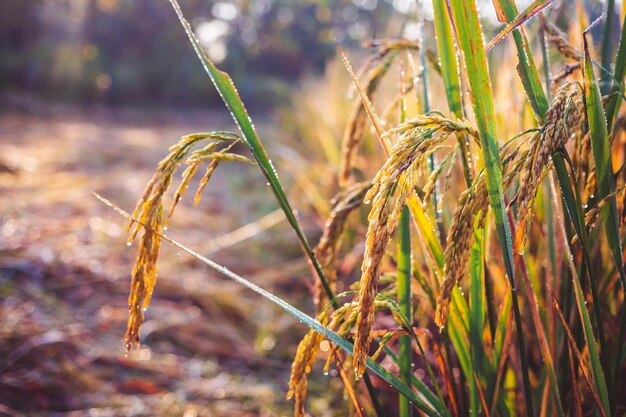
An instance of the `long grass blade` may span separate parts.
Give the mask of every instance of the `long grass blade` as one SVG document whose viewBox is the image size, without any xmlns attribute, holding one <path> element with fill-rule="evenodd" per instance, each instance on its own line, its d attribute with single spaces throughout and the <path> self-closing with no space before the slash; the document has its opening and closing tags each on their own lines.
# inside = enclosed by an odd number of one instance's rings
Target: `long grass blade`
<svg viewBox="0 0 626 417">
<path fill-rule="evenodd" d="M 464 118 L 463 117 L 462 99 L 458 68 L 456 51 L 450 19 L 449 12 L 445 4 L 445 0 L 433 0 L 434 18 L 434 25 L 436 34 L 438 54 L 441 65 L 442 73 L 447 100 L 450 111 L 460 119 Z M 465 135 L 458 135 L 456 136 L 460 147 L 463 170 L 467 187 L 471 185 L 472 177 L 472 173 L 468 159 L 468 145 Z"/>
<path fill-rule="evenodd" d="M 412 316 L 411 309 L 411 244 L 410 221 L 410 214 L 408 208 L 405 206 L 402 211 L 398 232 L 398 268 L 397 281 L 398 301 L 402 312 L 409 320 Z M 401 380 L 410 387 L 411 386 L 412 366 L 412 343 L 410 335 L 404 335 L 400 337 L 399 361 Z M 411 412 L 409 403 L 407 398 L 403 396 L 400 399 L 400 417 L 409 417 Z"/>
<path fill-rule="evenodd" d="M 601 364 L 600 357 L 596 344 L 590 319 L 586 308 L 586 304 L 583 292 L 576 274 L 573 274 L 572 282 L 573 281 L 575 297 L 580 317 L 583 324 L 583 329 L 591 363 L 595 381 L 599 392 L 605 413 L 610 413 L 609 397 L 604 372 Z"/>
<path fill-rule="evenodd" d="M 476 377 L 469 380 L 470 386 L 470 416 L 479 416 L 479 385 L 484 376 L 484 369 L 483 365 L 484 359 L 483 332 L 484 334 L 484 307 L 485 303 L 484 296 L 484 242 L 485 232 L 484 228 L 478 229 L 475 224 L 474 231 L 474 242 L 471 248 L 470 257 L 470 275 L 471 279 L 470 290 L 470 316 L 469 320 L 471 353 L 473 370 Z M 484 411 L 488 413 L 488 411 L 485 407 Z"/>
<path fill-rule="evenodd" d="M 267 299 L 301 322 L 320 334 L 350 355 L 353 353 L 353 345 L 338 334 L 277 296 L 251 282 L 221 265 L 205 257 L 166 235 L 155 230 L 150 230 L 154 233 L 158 234 L 161 238 L 200 261 L 221 274 Z M 429 416 L 444 416 L 448 414 L 444 404 L 422 383 L 417 385 L 419 395 L 392 373 L 368 357 L 366 366 L 401 394 L 405 396 L 419 409 Z M 105 198 L 96 194 L 98 199 L 129 220 L 136 222 L 145 228 L 150 228 L 140 220 L 135 218 Z"/>
<path fill-rule="evenodd" d="M 511 285 L 519 348 L 522 362 L 525 396 L 527 412 L 529 416 L 533 415 L 532 395 L 530 384 L 519 303 L 517 297 L 511 233 L 506 217 L 502 184 L 502 172 L 498 149 L 492 93 L 482 33 L 474 1 L 451 0 L 451 3 L 457 37 L 465 61 L 466 73 L 470 88 L 473 107 L 481 142 L 490 204 L 493 213 L 506 272 Z"/>
<path fill-rule="evenodd" d="M 585 55 L 584 64 L 585 88 L 587 115 L 591 137 L 591 143 L 596 167 L 596 171 L 599 201 L 607 197 L 611 199 L 606 208 L 607 215 L 604 223 L 607 236 L 617 269 L 623 284 L 626 284 L 626 275 L 624 271 L 619 226 L 620 225 L 614 193 L 616 188 L 609 141 L 606 118 L 602 104 L 601 93 L 593 69 L 586 33 L 584 39 L 584 51 Z"/>
<path fill-rule="evenodd" d="M 412 308 L 411 304 L 412 300 L 411 291 L 412 265 L 410 215 L 408 207 L 404 206 L 401 213 L 398 228 L 397 275 L 397 292 L 398 302 L 402 313 L 408 320 L 408 325 L 412 327 Z M 410 335 L 402 335 L 399 339 L 399 358 L 400 376 L 404 383 L 411 387 L 412 381 L 412 340 Z M 406 106 L 404 94 L 404 73 L 402 68 L 400 74 L 400 88 L 401 92 L 400 113 L 399 122 L 404 123 L 406 116 Z M 399 406 L 400 410 L 400 417 L 410 417 L 411 413 L 411 407 L 406 397 L 400 396 Z"/>
<path fill-rule="evenodd" d="M 538 119 L 539 123 L 543 123 L 543 117 L 537 115 L 545 115 L 548 108 L 548 104 L 533 57 L 530 45 L 522 28 L 513 30 L 513 36 L 517 50 L 518 60 L 517 71 L 535 115 Z M 498 16 L 503 23 L 514 22 L 517 12 L 517 8 L 515 4 L 512 0 L 494 0 L 494 5 L 496 8 Z"/>
<path fill-rule="evenodd" d="M 485 49 L 489 50 L 513 31 L 536 15 L 552 3 L 553 0 L 535 0 L 522 12 L 510 21 L 508 25 L 486 45 Z M 496 10 L 500 19 L 502 19 L 502 10 L 496 6 Z"/>
<path fill-rule="evenodd" d="M 289 223 L 295 232 L 318 276 L 329 299 L 336 305 L 332 291 L 320 265 L 315 257 L 311 247 L 295 216 L 279 178 L 277 172 L 267 154 L 260 140 L 248 114 L 229 75 L 219 70 L 203 50 L 188 21 L 185 19 L 177 0 L 170 0 L 179 20 L 183 27 L 195 51 L 214 85 L 231 113 L 233 119 L 243 134 L 244 142 L 258 163 L 267 179 L 273 192 Z"/>
<path fill-rule="evenodd" d="M 615 4 L 615 0 L 609 0 L 606 2 L 605 17 L 601 50 L 601 59 L 602 67 L 609 70 L 612 60 L 612 34 L 614 22 Z M 607 87 L 611 84 L 604 84 L 601 88 L 602 93 L 604 94 L 608 91 Z"/>
<path fill-rule="evenodd" d="M 626 16 L 625 14 L 622 27 L 613 76 L 612 87 L 611 86 L 609 101 L 606 108 L 607 127 L 609 132 L 611 132 L 619 109 L 623 99 L 622 96 L 624 93 L 624 78 L 626 74 Z"/>
<path fill-rule="evenodd" d="M 615 195 L 615 182 L 606 116 L 603 109 L 600 90 L 593 69 L 586 32 L 583 36 L 584 44 L 584 72 L 587 116 L 591 138 L 591 145 L 595 162 L 598 193 L 599 201 L 609 197 L 609 201 L 604 210 L 604 228 L 619 276 L 623 287 L 626 291 L 626 275 L 623 264 L 623 251 L 620 236 L 620 226 Z M 607 347 L 604 337 L 604 331 L 600 311 L 596 310 L 598 333 L 600 344 L 600 354 L 605 373 L 610 377 L 612 373 L 608 365 L 608 356 Z M 613 394 L 613 387 L 609 386 L 609 402 L 614 405 Z M 591 290 L 597 293 L 597 284 L 591 276 Z M 598 297 L 594 293 L 594 305 Z M 616 364 L 615 373 L 620 368 Z M 609 378 L 610 386 L 614 380 Z"/>
</svg>

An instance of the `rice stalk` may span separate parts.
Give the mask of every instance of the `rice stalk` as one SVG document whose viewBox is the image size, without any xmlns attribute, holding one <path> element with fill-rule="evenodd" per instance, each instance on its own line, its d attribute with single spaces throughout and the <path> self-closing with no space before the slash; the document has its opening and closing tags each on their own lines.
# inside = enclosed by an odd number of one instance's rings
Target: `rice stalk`
<svg viewBox="0 0 626 417">
<path fill-rule="evenodd" d="M 393 235 L 400 213 L 408 198 L 412 194 L 417 180 L 416 169 L 423 160 L 458 127 L 447 123 L 432 124 L 430 118 L 428 126 L 437 126 L 424 129 L 417 129 L 410 125 L 392 150 L 388 159 L 374 179 L 372 188 L 368 192 L 365 199 L 372 202 L 372 208 L 368 217 L 369 222 L 365 246 L 364 258 L 361 269 L 362 273 L 359 294 L 359 313 L 355 343 L 355 374 L 360 378 L 365 368 L 365 362 L 371 340 L 371 331 L 374 319 L 373 302 L 377 291 L 377 287 L 381 272 L 381 263 L 386 248 Z M 396 132 L 386 132 L 386 136 Z"/>
<path fill-rule="evenodd" d="M 148 306 L 157 280 L 157 262 L 160 246 L 160 234 L 166 227 L 168 222 L 197 169 L 202 163 L 212 161 L 208 168 L 211 173 L 218 162 L 250 162 L 246 157 L 226 152 L 241 139 L 235 134 L 228 132 L 213 132 L 186 135 L 175 145 L 169 148 L 170 152 L 159 164 L 153 176 L 147 185 L 131 217 L 140 221 L 130 220 L 128 244 L 133 242 L 141 229 L 145 230 L 139 241 L 139 253 L 132 273 L 129 300 L 129 317 L 125 340 L 126 350 L 140 346 L 140 331 L 144 318 L 144 313 Z M 163 197 L 172 184 L 174 173 L 184 164 L 189 165 L 183 172 L 181 183 L 175 193 L 167 218 L 163 214 Z M 205 175 L 196 194 L 196 204 L 210 176 Z M 210 141 L 205 147 L 192 152 L 193 147 L 203 141 Z M 222 150 L 216 151 L 222 145 Z"/>
<path fill-rule="evenodd" d="M 322 334 L 311 329 L 299 343 L 295 357 L 293 361 L 289 383 L 289 388 L 286 399 L 294 399 L 294 417 L 303 417 L 305 402 L 307 395 L 307 380 L 319 353 L 319 345 L 325 339 Z M 353 329 L 357 321 L 359 304 L 354 301 L 345 304 L 330 313 L 327 305 L 318 315 L 317 320 L 331 330 L 335 331 L 342 337 L 347 337 Z M 399 307 L 386 297 L 378 296 L 374 302 L 375 310 L 386 309 L 392 312 L 392 315 L 400 325 L 406 325 L 404 321 L 399 314 Z M 385 331 L 381 343 L 382 347 L 396 332 L 389 332 Z M 331 349 L 336 348 L 331 344 Z"/>
</svg>

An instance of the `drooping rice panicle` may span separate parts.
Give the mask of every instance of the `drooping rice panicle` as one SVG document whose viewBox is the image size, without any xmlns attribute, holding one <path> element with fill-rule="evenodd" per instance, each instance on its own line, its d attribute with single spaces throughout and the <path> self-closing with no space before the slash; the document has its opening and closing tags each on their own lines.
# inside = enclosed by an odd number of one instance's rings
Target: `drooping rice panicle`
<svg viewBox="0 0 626 417">
<path fill-rule="evenodd" d="M 178 143 L 170 148 L 170 152 L 158 165 L 156 172 L 148 183 L 133 213 L 132 218 L 138 219 L 141 223 L 133 222 L 129 224 L 130 235 L 128 242 L 132 242 L 142 228 L 142 224 L 147 225 L 140 239 L 138 257 L 132 273 L 131 288 L 128 301 L 130 315 L 125 340 L 126 350 L 138 346 L 140 339 L 140 330 L 157 278 L 157 262 L 160 245 L 159 233 L 163 230 L 197 169 L 203 162 L 212 161 L 230 162 L 234 161 L 249 162 L 247 158 L 240 155 L 226 153 L 240 138 L 236 135 L 228 132 L 195 133 L 182 137 Z M 184 162 L 188 165 L 183 174 L 181 183 L 176 192 L 166 220 L 163 215 L 163 197 L 173 182 L 173 176 Z M 205 147 L 192 152 L 193 147 L 203 141 L 211 141 Z M 201 184 L 196 199 L 209 178 Z M 222 151 L 214 152 L 221 144 L 225 145 Z"/>
<path fill-rule="evenodd" d="M 449 306 L 454 286 L 457 285 L 467 270 L 470 250 L 474 239 L 473 233 L 475 220 L 478 216 L 479 226 L 482 228 L 488 206 L 488 197 L 484 170 L 475 179 L 471 187 L 463 192 L 459 198 L 448 233 L 446 241 L 446 248 L 444 254 L 444 273 L 435 313 L 435 323 L 441 328 L 445 325 L 449 312 Z M 518 173 L 528 155 L 528 150 L 521 152 L 516 148 L 511 154 L 502 159 L 503 169 L 503 189 L 508 188 Z"/>
<path fill-rule="evenodd" d="M 393 235 L 401 211 L 416 184 L 418 166 L 431 152 L 453 132 L 472 130 L 466 124 L 453 122 L 449 119 L 425 115 L 414 119 L 402 125 L 402 130 L 392 129 L 385 135 L 404 133 L 392 150 L 389 158 L 377 174 L 365 199 L 372 202 L 372 208 L 368 217 L 369 222 L 365 245 L 365 251 L 361 270 L 362 274 L 359 291 L 359 313 L 357 321 L 357 331 L 355 339 L 354 356 L 355 373 L 358 378 L 363 374 L 371 338 L 371 331 L 374 320 L 374 301 L 381 272 L 382 259 L 386 248 Z"/>
<path fill-rule="evenodd" d="M 617 195 L 621 193 L 623 194 L 626 190 L 626 186 L 623 186 L 611 194 L 601 200 L 593 207 L 588 210 L 585 214 L 585 222 L 586 226 L 590 229 L 594 227 L 602 211 L 611 200 L 613 198 Z"/>
<path fill-rule="evenodd" d="M 525 225 L 531 212 L 531 208 L 544 171 L 551 161 L 551 156 L 553 152 L 564 145 L 570 137 L 581 119 L 582 113 L 582 92 L 578 83 L 569 83 L 562 86 L 557 92 L 551 106 L 546 114 L 546 122 L 542 129 L 541 134 L 535 136 L 530 145 L 530 149 L 520 177 L 520 189 L 517 196 L 518 212 L 518 222 L 520 226 L 517 231 L 516 245 L 523 245 L 522 240 L 525 230 Z"/>
<path fill-rule="evenodd" d="M 322 335 L 311 329 L 299 343 L 296 354 L 292 363 L 288 392 L 285 398 L 289 399 L 294 398 L 294 417 L 302 417 L 305 415 L 304 410 L 305 401 L 307 396 L 308 378 L 320 350 L 320 344 L 325 339 Z M 317 320 L 326 325 L 329 329 L 334 330 L 342 337 L 347 337 L 354 327 L 358 316 L 358 303 L 354 301 L 345 304 L 330 313 L 327 307 L 318 314 Z M 398 309 L 396 306 L 391 305 L 390 300 L 382 297 L 376 297 L 374 304 L 375 309 L 387 309 L 393 312 Z M 332 356 L 329 356 L 325 369 L 328 368 Z M 397 319 L 396 314 L 392 315 Z M 335 347 L 330 346 L 331 350 Z"/>
<path fill-rule="evenodd" d="M 359 183 L 350 187 L 333 198 L 332 202 L 333 207 L 324 227 L 324 230 L 318 244 L 314 249 L 315 256 L 319 260 L 332 290 L 336 290 L 334 284 L 336 277 L 336 264 L 337 254 L 340 244 L 340 238 L 349 214 L 363 203 L 363 199 L 367 191 L 371 187 L 371 183 Z M 323 296 L 323 289 L 320 282 L 316 281 L 314 287 L 314 303 L 319 307 L 322 302 Z"/>
<path fill-rule="evenodd" d="M 541 20 L 542 26 L 546 34 L 546 40 L 561 53 L 565 57 L 578 62 L 582 60 L 583 56 L 582 52 L 573 46 L 569 41 L 564 33 L 550 20 L 542 18 Z"/>
<path fill-rule="evenodd" d="M 130 295 L 128 300 L 129 306 L 129 317 L 125 339 L 125 345 L 127 351 L 134 347 L 138 347 L 140 343 L 139 332 L 144 319 L 144 311 L 148 307 L 151 297 L 153 289 L 157 279 L 157 268 L 156 264 L 159 252 L 161 239 L 159 235 L 162 231 L 162 208 L 160 205 L 156 210 L 145 212 L 140 220 L 149 227 L 140 238 L 139 252 L 136 264 L 133 270 L 132 274 Z"/>
<path fill-rule="evenodd" d="M 431 173 L 428 178 L 426 184 L 422 188 L 422 193 L 423 193 L 420 197 L 423 205 L 426 206 L 435 189 L 437 182 L 439 179 L 447 164 L 454 159 L 455 152 L 450 152 L 435 168 Z M 447 186 L 444 186 L 444 191 L 446 190 L 450 179 L 453 165 L 451 163 L 450 166 L 446 173 L 445 177 Z M 442 200 L 441 197 L 439 200 L 440 204 Z"/>
<path fill-rule="evenodd" d="M 354 101 L 350 115 L 343 136 L 341 148 L 341 156 L 339 172 L 339 183 L 342 185 L 347 185 L 350 178 L 355 156 L 363 135 L 367 119 L 367 115 L 366 110 L 363 106 L 361 100 L 357 97 Z M 375 93 L 382 77 L 387 73 L 395 54 L 393 50 L 389 50 L 380 58 L 380 62 L 369 71 L 364 85 L 364 89 L 370 100 Z"/>
<path fill-rule="evenodd" d="M 323 340 L 323 336 L 317 332 L 309 330 L 298 346 L 296 354 L 292 366 L 289 384 L 289 389 L 286 396 L 287 399 L 294 398 L 294 417 L 304 417 L 304 407 L 307 394 L 308 380 L 308 375 L 311 371 L 316 359 L 320 344 Z"/>
<path fill-rule="evenodd" d="M 408 120 L 396 127 L 392 128 L 385 132 L 385 136 L 389 137 L 400 134 L 404 134 L 410 130 L 430 128 L 439 128 L 449 132 L 455 132 L 461 134 L 468 134 L 477 139 L 478 134 L 475 128 L 468 122 L 464 120 L 452 119 L 435 112 L 422 115 L 418 115 Z"/>
</svg>

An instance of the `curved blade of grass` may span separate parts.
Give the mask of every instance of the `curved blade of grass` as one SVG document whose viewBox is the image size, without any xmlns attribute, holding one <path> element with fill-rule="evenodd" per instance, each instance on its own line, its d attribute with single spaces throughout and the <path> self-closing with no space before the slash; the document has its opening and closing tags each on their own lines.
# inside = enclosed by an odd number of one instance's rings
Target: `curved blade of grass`
<svg viewBox="0 0 626 417">
<path fill-rule="evenodd" d="M 264 150 L 249 116 L 229 75 L 219 70 L 208 57 L 202 48 L 190 25 L 184 17 L 177 0 L 169 0 L 195 51 L 221 97 L 228 108 L 235 122 L 244 136 L 244 142 L 256 159 L 272 190 L 289 223 L 295 232 L 307 257 L 315 270 L 326 294 L 334 308 L 338 308 L 333 292 L 313 251 L 297 220 L 288 200 L 277 173 L 271 161 Z M 367 389 L 379 417 L 383 415 L 372 385 L 368 375 L 364 373 L 363 378 Z"/>
<path fill-rule="evenodd" d="M 584 63 L 585 88 L 587 115 L 596 170 L 599 201 L 609 196 L 610 200 L 605 210 L 607 214 L 604 223 L 608 241 L 624 288 L 626 288 L 626 275 L 624 271 L 619 228 L 619 220 L 616 201 L 614 194 L 615 190 L 615 181 L 608 135 L 607 122 L 602 103 L 600 90 L 594 73 L 586 34 L 584 34 L 584 52 L 585 56 Z"/>
<path fill-rule="evenodd" d="M 450 19 L 449 12 L 445 4 L 445 0 L 433 0 L 434 16 L 434 22 L 437 44 L 438 54 L 441 65 L 442 73 L 448 106 L 451 112 L 456 115 L 459 119 L 463 119 L 463 113 L 461 97 L 461 92 L 456 52 L 452 29 L 450 25 Z M 459 134 L 457 137 L 461 152 L 461 160 L 467 187 L 471 185 L 472 177 L 471 170 L 468 161 L 468 153 L 466 137 Z"/>
<path fill-rule="evenodd" d="M 219 70 L 203 50 L 189 23 L 184 17 L 177 0 L 169 0 L 173 7 L 195 51 L 212 81 L 230 112 L 235 122 L 243 134 L 244 142 L 254 157 L 268 181 L 273 192 L 289 223 L 294 230 L 305 252 L 316 272 L 329 299 L 337 306 L 332 291 L 319 263 L 315 257 L 310 245 L 297 220 L 278 177 L 278 175 L 259 138 L 248 114 L 229 75 Z"/>
<path fill-rule="evenodd" d="M 591 379 L 591 375 L 581 354 L 577 347 L 576 342 L 568 325 L 556 298 L 549 285 L 548 288 L 552 301 L 555 310 L 564 330 L 569 347 L 574 354 L 579 363 L 580 368 L 588 387 L 591 392 L 595 402 L 603 417 L 607 417 L 601 400 L 596 388 Z"/>
<path fill-rule="evenodd" d="M 600 360 L 590 319 L 586 307 L 584 295 L 578 278 L 577 278 L 574 265 L 571 265 L 572 273 L 572 278 L 574 289 L 576 303 L 583 326 L 583 331 L 588 349 L 596 386 L 599 392 L 605 413 L 610 413 L 610 408 L 608 392 L 605 378 L 602 366 Z"/>
<path fill-rule="evenodd" d="M 411 307 L 411 247 L 410 214 L 408 208 L 405 206 L 402 211 L 400 218 L 398 233 L 398 253 L 397 294 L 401 312 L 408 318 L 412 318 Z M 400 376 L 404 383 L 411 388 L 412 364 L 412 343 L 410 335 L 404 335 L 399 337 L 399 358 Z M 411 408 L 407 398 L 401 395 L 400 402 L 400 417 L 408 417 L 411 415 Z"/>
<path fill-rule="evenodd" d="M 511 233 L 506 217 L 502 184 L 502 173 L 498 150 L 492 92 L 482 33 L 474 1 L 451 0 L 452 12 L 455 22 L 464 22 L 456 25 L 457 37 L 465 61 L 466 73 L 470 88 L 472 102 L 482 147 L 486 175 L 489 200 L 493 213 L 506 272 L 511 285 L 512 295 L 522 369 L 527 412 L 529 416 L 534 415 L 528 370 L 521 316 L 515 283 L 515 274 Z"/>
<path fill-rule="evenodd" d="M 619 220 L 615 195 L 615 181 L 607 125 L 607 120 L 602 106 L 601 93 L 593 70 L 586 31 L 583 35 L 584 45 L 584 74 L 587 116 L 591 138 L 591 142 L 596 170 L 598 194 L 599 200 L 606 198 L 610 200 L 604 210 L 604 228 L 614 260 L 616 268 L 619 274 L 622 286 L 626 291 L 626 274 L 624 270 L 622 255 L 623 251 L 620 238 Z M 609 377 L 612 371 L 608 366 L 608 356 L 601 317 L 597 317 L 596 321 L 598 326 L 599 340 L 602 344 L 600 353 L 605 372 Z M 614 387 L 610 387 L 609 394 L 609 401 L 613 406 L 614 402 L 613 397 Z M 618 373 L 621 356 L 619 354 L 614 371 Z M 591 290 L 596 291 L 593 284 Z"/>
<path fill-rule="evenodd" d="M 609 132 L 611 131 L 617 115 L 617 113 L 622 102 L 622 95 L 624 92 L 624 78 L 626 74 L 626 16 L 625 14 L 622 27 L 613 76 L 613 80 L 611 89 L 609 101 L 606 108 L 607 126 Z"/>
<path fill-rule="evenodd" d="M 612 29 L 614 22 L 615 0 L 609 0 L 606 2 L 605 17 L 601 50 L 601 62 L 603 68 L 610 69 L 612 57 Z M 608 84 L 604 84 L 601 89 L 603 95 L 607 93 L 608 89 Z"/>
<path fill-rule="evenodd" d="M 484 228 L 478 229 L 476 220 L 474 227 L 474 241 L 471 248 L 470 257 L 470 274 L 471 278 L 470 291 L 470 314 L 469 321 L 472 364 L 475 378 L 469 378 L 470 388 L 470 416 L 479 416 L 479 398 L 478 385 L 485 375 L 483 366 L 484 350 L 483 342 L 484 322 L 485 313 L 484 308 L 485 303 L 484 296 L 484 257 L 483 259 L 485 231 Z M 484 411 L 489 412 L 486 408 Z"/>
<path fill-rule="evenodd" d="M 412 326 L 411 286 L 412 268 L 410 213 L 407 206 L 404 206 L 400 216 L 398 231 L 397 272 L 397 296 L 401 312 L 407 319 L 407 325 Z M 412 341 L 410 335 L 402 335 L 399 339 L 399 360 L 400 376 L 404 383 L 411 387 L 413 370 L 412 369 Z M 404 123 L 406 116 L 406 106 L 404 94 L 404 69 L 401 67 L 400 76 L 400 91 L 401 95 L 399 123 Z M 411 407 L 406 397 L 400 396 L 399 403 L 400 413 L 400 417 L 411 417 Z"/>
<path fill-rule="evenodd" d="M 149 228 L 140 220 L 135 218 L 102 196 L 95 194 L 98 199 L 126 218 L 135 222 L 148 229 L 179 249 L 187 253 L 221 274 L 243 286 L 255 292 L 273 303 L 295 318 L 323 336 L 350 355 L 353 353 L 353 345 L 333 331 L 279 297 L 262 288 L 233 272 L 227 268 L 205 257 L 164 234 Z M 405 396 L 421 410 L 429 416 L 447 416 L 448 414 L 444 404 L 423 384 L 417 385 L 419 395 L 393 374 L 369 357 L 366 366 L 394 388 L 401 394 Z"/>
<path fill-rule="evenodd" d="M 530 46 L 522 28 L 513 30 L 513 37 L 517 48 L 518 60 L 517 71 L 535 115 L 545 115 L 548 108 L 548 104 L 533 57 Z M 511 24 L 515 21 L 515 17 L 517 13 L 517 8 L 515 4 L 512 0 L 494 0 L 493 3 L 496 8 L 498 16 L 503 23 L 511 22 Z M 544 122 L 541 117 L 540 123 Z"/>
<path fill-rule="evenodd" d="M 522 12 L 509 22 L 507 26 L 486 45 L 485 49 L 489 50 L 510 33 L 529 20 L 542 10 L 552 3 L 553 0 L 535 0 Z M 500 12 L 497 6 L 496 8 L 496 12 Z M 499 13 L 498 18 L 502 17 Z"/>
</svg>

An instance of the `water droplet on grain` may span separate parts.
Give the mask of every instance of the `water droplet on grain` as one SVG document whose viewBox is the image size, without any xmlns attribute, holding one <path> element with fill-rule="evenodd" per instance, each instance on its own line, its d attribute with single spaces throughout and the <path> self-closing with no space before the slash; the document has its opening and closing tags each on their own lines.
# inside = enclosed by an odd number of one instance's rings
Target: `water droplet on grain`
<svg viewBox="0 0 626 417">
<path fill-rule="evenodd" d="M 128 247 L 129 245 L 129 248 L 132 244 L 132 242 L 127 242 L 128 243 L 126 243 Z"/>
</svg>

